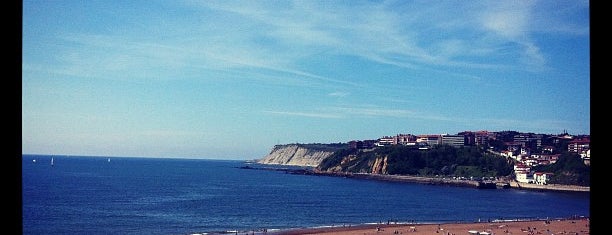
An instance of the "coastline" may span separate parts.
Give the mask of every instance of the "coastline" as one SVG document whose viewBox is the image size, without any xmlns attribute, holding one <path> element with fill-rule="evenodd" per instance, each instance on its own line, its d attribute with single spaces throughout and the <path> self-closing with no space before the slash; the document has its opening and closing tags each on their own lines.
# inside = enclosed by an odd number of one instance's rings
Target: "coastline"
<svg viewBox="0 0 612 235">
<path fill-rule="evenodd" d="M 315 169 L 297 169 L 265 167 L 242 167 L 246 169 L 268 170 L 283 171 L 290 174 L 325 176 L 365 179 L 385 181 L 426 184 L 435 185 L 441 185 L 467 187 L 478 188 L 499 188 L 504 189 L 511 188 L 521 190 L 552 191 L 579 192 L 591 192 L 591 186 L 566 185 L 554 184 L 543 185 L 520 183 L 513 181 L 488 181 L 466 180 L 428 177 L 405 175 L 388 175 L 365 173 L 330 172 L 324 171 L 319 171 Z M 492 187 L 482 187 L 482 183 L 492 185 Z"/>
<path fill-rule="evenodd" d="M 365 179 L 399 182 L 416 183 L 435 185 L 442 185 L 466 187 L 479 188 L 499 188 L 503 189 L 510 188 L 522 190 L 551 191 L 582 192 L 590 192 L 590 186 L 564 185 L 555 184 L 541 185 L 524 183 L 520 183 L 515 181 L 489 181 L 461 180 L 457 179 L 428 177 L 404 175 L 389 175 L 365 173 L 326 172 L 314 170 L 295 170 L 285 169 L 288 173 L 295 174 L 300 174 L 326 176 Z M 483 183 L 492 185 L 492 187 L 482 187 Z"/>
<path fill-rule="evenodd" d="M 440 178 L 426 177 L 402 175 L 391 175 L 369 174 L 364 174 L 361 173 L 357 174 L 352 174 L 352 177 L 357 178 L 372 179 L 377 180 L 390 181 L 403 182 L 422 183 L 436 185 L 445 185 L 469 187 L 474 187 L 478 188 L 481 187 L 481 181 L 469 180 L 463 180 Z M 551 184 L 547 185 L 542 185 L 523 183 L 519 183 L 515 181 L 488 181 L 486 182 L 495 185 L 493 188 L 510 188 L 522 190 L 554 191 L 588 192 L 590 192 L 590 187 L 586 186 L 566 185 Z"/>
<path fill-rule="evenodd" d="M 290 229 L 271 232 L 267 232 L 267 234 L 284 235 L 312 234 L 334 234 L 338 235 L 361 234 L 375 234 L 379 235 L 394 234 L 403 234 L 420 235 L 439 234 L 443 235 L 456 234 L 478 234 L 482 235 L 499 234 L 568 234 L 579 235 L 590 234 L 590 218 L 586 217 L 582 218 L 553 219 L 523 220 L 500 220 L 481 222 L 460 222 L 438 223 L 431 223 L 373 224 L 369 224 L 346 226 L 345 225 L 328 227 L 308 228 Z"/>
<path fill-rule="evenodd" d="M 440 177 L 430 177 L 403 175 L 392 175 L 365 173 L 335 172 L 319 171 L 312 168 L 298 168 L 260 167 L 244 166 L 243 169 L 267 170 L 278 171 L 283 171 L 290 174 L 297 174 L 323 176 L 353 178 L 396 182 L 417 183 L 435 185 L 441 185 L 467 187 L 478 188 L 487 188 L 510 189 L 542 191 L 584 192 L 590 193 L 590 186 L 564 185 L 556 184 L 540 185 L 536 184 L 520 183 L 516 181 L 488 181 L 466 180 L 455 179 Z M 483 183 L 493 185 L 493 187 L 481 187 Z M 273 164 L 276 166 L 283 166 L 279 164 Z M 271 165 L 269 164 L 261 164 L 264 165 Z M 296 167 L 300 166 L 292 166 Z"/>
</svg>

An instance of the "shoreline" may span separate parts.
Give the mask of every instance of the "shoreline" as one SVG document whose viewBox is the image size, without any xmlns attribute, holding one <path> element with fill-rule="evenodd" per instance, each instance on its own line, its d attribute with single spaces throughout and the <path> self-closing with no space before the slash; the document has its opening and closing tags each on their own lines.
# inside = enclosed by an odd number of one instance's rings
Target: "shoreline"
<svg viewBox="0 0 612 235">
<path fill-rule="evenodd" d="M 348 175 L 341 174 L 337 176 L 357 178 L 399 182 L 420 183 L 435 185 L 443 185 L 479 188 L 484 188 L 495 189 L 493 188 L 504 189 L 533 190 L 540 191 L 555 191 L 578 192 L 590 192 L 590 186 L 562 185 L 554 184 L 542 185 L 521 183 L 514 181 L 487 181 L 465 180 L 416 176 L 402 175 L 387 175 L 363 173 L 357 173 Z M 491 187 L 481 187 L 482 182 L 494 185 Z M 314 173 L 320 175 L 328 175 L 324 173 Z"/>
<path fill-rule="evenodd" d="M 379 235 L 394 234 L 406 234 L 415 235 L 438 234 L 444 235 L 461 234 L 478 234 L 482 235 L 503 234 L 564 234 L 581 235 L 590 234 L 590 217 L 582 217 L 580 218 L 554 219 L 514 220 L 498 220 L 482 222 L 464 222 L 430 223 L 364 224 L 359 225 L 290 229 L 270 232 L 266 234 L 283 235 L 316 234 L 334 234 L 339 235 L 362 234 L 375 234 Z"/>
<path fill-rule="evenodd" d="M 566 218 L 534 219 L 502 219 L 487 221 L 467 222 L 469 221 L 421 222 L 395 222 L 333 225 L 309 227 L 253 230 L 247 231 L 232 231 L 205 233 L 193 233 L 190 235 L 216 234 L 249 235 L 300 235 L 304 234 L 333 235 L 351 235 L 355 234 L 372 235 L 402 234 L 417 235 L 455 235 L 459 234 L 480 235 L 515 235 L 519 234 L 532 235 L 542 234 L 545 235 L 564 234 L 575 235 L 590 235 L 590 217 L 579 216 L 574 216 Z"/>
<path fill-rule="evenodd" d="M 322 176 L 339 177 L 385 181 L 412 183 L 417 183 L 435 185 L 442 185 L 489 189 L 511 189 L 524 190 L 570 192 L 581 192 L 590 193 L 590 186 L 564 185 L 555 184 L 541 185 L 524 183 L 520 183 L 516 181 L 487 181 L 465 180 L 454 179 L 417 176 L 405 175 L 389 175 L 365 173 L 331 172 L 319 171 L 315 169 L 297 169 L 287 168 L 265 167 L 252 167 L 248 166 L 241 168 L 249 169 L 283 171 L 290 174 L 296 174 Z M 483 182 L 487 186 L 483 186 Z"/>
</svg>

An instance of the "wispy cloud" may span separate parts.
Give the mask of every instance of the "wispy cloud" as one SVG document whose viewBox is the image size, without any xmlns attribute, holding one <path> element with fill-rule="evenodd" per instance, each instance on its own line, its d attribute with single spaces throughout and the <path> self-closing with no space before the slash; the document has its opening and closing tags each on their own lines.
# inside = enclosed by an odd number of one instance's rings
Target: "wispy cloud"
<svg viewBox="0 0 612 235">
<path fill-rule="evenodd" d="M 503 37 L 516 40 L 525 37 L 529 32 L 528 24 L 531 16 L 530 12 L 533 2 L 527 1 L 523 1 L 519 2 L 501 2 L 490 8 L 486 11 L 483 11 L 483 15 L 481 20 L 484 27 L 489 30 Z"/>
<path fill-rule="evenodd" d="M 296 112 L 292 111 L 265 111 L 263 112 L 280 115 L 297 116 L 319 118 L 359 118 L 378 117 L 397 118 L 420 119 L 443 121 L 452 121 L 453 119 L 438 115 L 427 114 L 405 109 L 394 109 L 371 105 L 359 106 L 352 107 L 344 106 L 345 107 L 334 106 L 322 107 L 316 110 Z"/>
<path fill-rule="evenodd" d="M 335 114 L 324 113 L 312 112 L 299 112 L 279 111 L 272 111 L 266 110 L 265 113 L 286 116 L 296 116 L 314 118 L 334 119 L 343 118 L 343 116 Z"/>
<path fill-rule="evenodd" d="M 335 97 L 345 97 L 349 95 L 351 93 L 347 92 L 338 91 L 330 93 L 329 92 L 328 96 Z"/>
<path fill-rule="evenodd" d="M 520 69 L 523 65 L 544 66 L 546 61 L 531 36 L 534 31 L 541 30 L 540 26 L 532 24 L 539 5 L 533 2 L 476 2 L 472 4 L 427 3 L 417 2 L 392 2 L 388 4 L 372 4 L 365 2 L 349 5 L 336 4 L 332 6 L 321 2 L 287 2 L 280 7 L 258 2 L 252 2 L 248 4 L 209 1 L 196 4 L 215 11 L 234 14 L 242 19 L 255 22 L 262 30 L 246 38 L 265 38 L 281 49 L 295 49 L 296 53 L 282 53 L 281 57 L 288 62 L 283 66 L 295 67 L 300 60 L 316 52 L 324 51 L 328 53 L 357 56 L 368 60 L 410 69 L 420 69 L 423 65 L 427 69 L 439 70 L 438 66 L 444 66 L 486 69 L 511 66 Z M 514 53 L 522 58 L 518 65 L 506 60 L 494 62 L 488 58 L 497 56 L 499 46 L 512 44 Z M 547 24 L 546 20 L 539 18 L 540 25 Z M 292 44 L 300 47 L 291 48 Z"/>
<path fill-rule="evenodd" d="M 540 133 L 555 133 L 573 125 L 566 121 L 546 119 L 537 119 L 528 121 L 520 119 L 496 118 L 471 118 L 448 116 L 442 114 L 428 113 L 404 109 L 394 109 L 372 105 L 344 107 L 333 106 L 323 107 L 314 111 L 293 112 L 285 111 L 263 111 L 267 113 L 278 115 L 307 117 L 308 118 L 329 118 L 338 119 L 379 117 L 390 118 L 401 118 L 407 120 L 423 120 L 434 123 L 444 122 L 453 124 L 459 127 L 467 127 L 474 126 L 474 128 L 485 128 L 491 130 L 513 130 L 536 131 L 543 131 Z"/>
<path fill-rule="evenodd" d="M 214 71 L 230 74 L 243 74 L 242 78 L 247 78 L 263 81 L 279 82 L 277 78 L 281 77 L 290 84 L 305 86 L 334 87 L 346 86 L 359 87 L 363 85 L 347 81 L 324 76 L 290 65 L 299 60 L 299 56 L 284 52 L 275 47 L 257 45 L 257 42 L 243 41 L 239 38 L 247 38 L 258 37 L 254 35 L 233 32 L 225 33 L 219 33 L 222 37 L 201 32 L 194 32 L 194 36 L 185 38 L 161 42 L 156 37 L 140 39 L 128 38 L 123 36 L 107 35 L 73 34 L 58 37 L 65 45 L 64 50 L 57 54 L 58 65 L 26 63 L 24 69 L 44 70 L 48 72 L 73 76 L 105 78 L 110 79 L 148 79 L 165 80 L 189 76 L 195 71 Z M 204 41 L 200 39 L 210 39 Z"/>
<path fill-rule="evenodd" d="M 333 107 L 332 109 L 336 110 L 340 112 L 348 115 L 367 116 L 393 117 L 415 117 L 415 112 L 413 111 L 401 109 L 389 109 L 377 107 L 367 107 L 369 108 L 361 107 Z"/>
<path fill-rule="evenodd" d="M 532 30 L 534 30 L 530 24 L 532 21 L 535 2 L 526 1 L 522 2 L 502 2 L 483 13 L 481 20 L 482 24 L 486 30 L 490 31 L 504 41 L 516 43 L 521 60 L 520 61 L 522 65 L 528 65 L 536 68 L 545 66 L 546 61 L 531 37 Z"/>
<path fill-rule="evenodd" d="M 58 64 L 36 64 L 32 62 L 24 65 L 26 69 L 47 70 L 48 72 L 73 76 L 113 79 L 127 78 L 136 79 L 170 79 L 177 75 L 175 71 L 185 70 L 189 65 L 189 56 L 188 49 L 176 45 L 159 43 L 154 41 L 136 40 L 120 36 L 80 34 L 70 34 L 57 37 L 58 41 L 63 44 L 63 49 L 56 56 Z"/>
</svg>

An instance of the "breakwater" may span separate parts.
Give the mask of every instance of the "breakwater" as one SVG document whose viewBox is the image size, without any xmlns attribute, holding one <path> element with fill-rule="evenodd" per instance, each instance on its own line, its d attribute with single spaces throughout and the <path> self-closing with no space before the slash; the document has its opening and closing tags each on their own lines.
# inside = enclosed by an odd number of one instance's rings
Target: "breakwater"
<svg viewBox="0 0 612 235">
<path fill-rule="evenodd" d="M 520 189 L 529 190 L 550 191 L 550 190 L 557 191 L 562 191 L 583 192 L 590 192 L 590 187 L 588 186 L 566 185 L 556 184 L 552 184 L 542 185 L 525 183 L 521 183 L 514 181 L 512 182 L 508 182 L 510 183 L 510 187 Z"/>
</svg>

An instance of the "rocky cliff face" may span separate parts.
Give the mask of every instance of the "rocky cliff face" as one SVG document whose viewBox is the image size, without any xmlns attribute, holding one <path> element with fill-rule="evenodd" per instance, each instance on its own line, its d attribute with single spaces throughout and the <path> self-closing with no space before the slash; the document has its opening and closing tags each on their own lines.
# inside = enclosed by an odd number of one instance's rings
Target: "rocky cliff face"
<svg viewBox="0 0 612 235">
<path fill-rule="evenodd" d="M 372 165 L 371 173 L 376 174 L 387 174 L 387 168 L 388 164 L 387 163 L 388 157 L 386 156 L 382 157 L 377 157 L 373 164 Z"/>
<path fill-rule="evenodd" d="M 338 173 L 343 172 L 361 173 L 384 174 L 388 174 L 387 167 L 388 169 L 388 156 L 382 156 L 360 157 L 359 155 L 352 154 L 342 157 L 342 158 L 337 165 L 332 164 L 324 167 L 320 166 L 316 169 L 322 172 Z"/>
<path fill-rule="evenodd" d="M 302 144 L 289 144 L 285 145 L 277 145 L 272 149 L 270 153 L 256 162 L 263 164 L 271 164 L 288 165 L 301 166 L 316 167 L 326 158 L 333 154 L 336 148 L 327 146 Z"/>
</svg>

